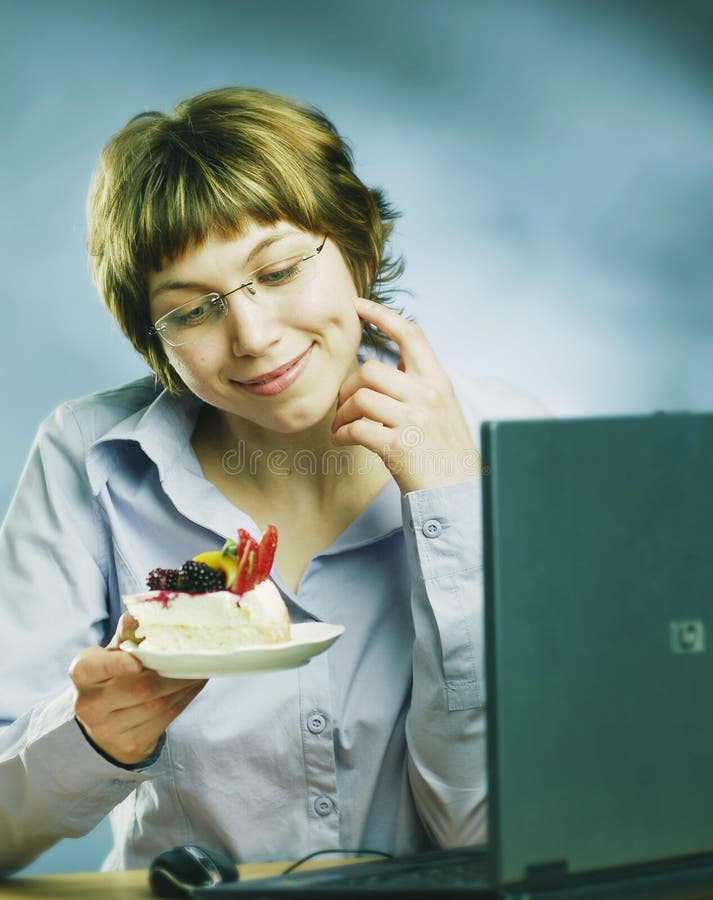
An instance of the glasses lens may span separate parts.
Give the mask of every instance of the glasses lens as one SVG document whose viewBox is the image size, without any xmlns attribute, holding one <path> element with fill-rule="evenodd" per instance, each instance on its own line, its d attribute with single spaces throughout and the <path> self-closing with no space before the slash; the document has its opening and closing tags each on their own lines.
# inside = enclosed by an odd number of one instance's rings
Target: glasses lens
<svg viewBox="0 0 713 900">
<path fill-rule="evenodd" d="M 225 302 L 219 294 L 211 293 L 194 299 L 173 310 L 156 323 L 156 329 L 163 339 L 172 346 L 180 346 L 189 343 L 207 332 L 214 323 L 224 314 Z"/>
<path fill-rule="evenodd" d="M 316 269 L 316 261 L 319 251 L 312 246 L 307 245 L 295 250 L 290 256 L 280 258 L 261 267 L 252 274 L 251 279 L 253 290 L 264 297 L 277 296 L 281 298 L 301 296 L 313 279 Z"/>
<path fill-rule="evenodd" d="M 227 297 L 244 287 L 251 296 L 259 300 L 272 298 L 284 301 L 299 300 L 308 289 L 316 270 L 316 261 L 326 241 L 326 236 L 319 246 L 302 242 L 286 255 L 264 265 L 252 273 L 249 281 L 224 296 L 212 293 L 193 299 L 168 313 L 155 323 L 155 330 L 170 346 L 182 346 L 202 337 L 227 313 Z"/>
</svg>

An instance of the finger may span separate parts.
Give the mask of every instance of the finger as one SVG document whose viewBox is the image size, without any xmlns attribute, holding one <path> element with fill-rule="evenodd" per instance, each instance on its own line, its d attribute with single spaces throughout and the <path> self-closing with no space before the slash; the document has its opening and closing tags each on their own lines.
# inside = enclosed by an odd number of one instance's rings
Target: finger
<svg viewBox="0 0 713 900">
<path fill-rule="evenodd" d="M 332 436 L 333 443 L 340 445 L 360 445 L 374 452 L 391 468 L 390 460 L 399 462 L 407 456 L 419 452 L 419 448 L 425 443 L 425 434 L 423 429 L 416 425 L 394 426 L 387 426 L 370 418 L 362 417 L 346 423 L 337 429 Z"/>
<path fill-rule="evenodd" d="M 343 446 L 352 445 L 360 445 L 374 452 L 386 461 L 385 457 L 388 455 L 389 449 L 395 441 L 395 430 L 380 423 L 366 418 L 359 418 L 343 425 L 334 432 L 332 436 L 333 443 Z"/>
<path fill-rule="evenodd" d="M 88 732 L 94 742 L 114 759 L 120 762 L 132 764 L 143 760 L 154 750 L 161 735 L 172 722 L 179 716 L 202 689 L 205 683 L 201 683 L 184 691 L 171 703 L 166 703 L 163 708 L 141 719 L 134 719 L 133 725 L 131 713 L 117 714 Z"/>
<path fill-rule="evenodd" d="M 139 641 L 135 633 L 139 626 L 139 621 L 128 612 L 124 612 L 119 619 L 115 633 L 107 647 L 111 649 L 118 649 L 123 641 L 130 640 L 135 642 Z"/>
<path fill-rule="evenodd" d="M 156 678 L 153 696 L 162 697 L 180 693 L 181 691 L 193 689 L 197 686 L 201 688 L 207 683 L 207 679 L 186 679 L 166 677 L 153 673 Z"/>
<path fill-rule="evenodd" d="M 102 684 L 116 677 L 140 673 L 143 667 L 138 659 L 131 655 L 119 650 L 114 650 L 98 647 L 89 647 L 76 656 L 70 665 L 69 674 L 72 681 L 78 687 Z"/>
<path fill-rule="evenodd" d="M 118 736 L 133 729 L 151 725 L 161 732 L 165 726 L 164 721 L 170 721 L 203 689 L 205 682 L 193 683 L 169 694 L 157 695 L 147 700 L 126 707 L 113 709 L 109 715 L 95 723 L 94 731 L 101 739 L 108 740 L 113 739 L 118 740 Z"/>
<path fill-rule="evenodd" d="M 393 340 L 399 347 L 405 368 L 408 369 L 412 367 L 421 372 L 426 372 L 435 365 L 440 368 L 440 364 L 423 331 L 416 323 L 407 319 L 395 311 L 380 303 L 362 298 L 355 298 L 355 307 L 360 317 L 376 325 L 385 335 Z"/>
<path fill-rule="evenodd" d="M 375 359 L 369 359 L 362 364 L 358 370 L 347 377 L 339 388 L 339 402 L 343 403 L 357 390 L 361 387 L 368 387 L 389 395 L 397 400 L 406 401 L 409 393 L 409 378 L 405 374 L 392 366 Z"/>
<path fill-rule="evenodd" d="M 391 427 L 397 425 L 404 416 L 405 412 L 404 404 L 386 395 L 368 388 L 361 387 L 338 408 L 332 425 L 333 431 L 338 430 L 341 426 L 357 419 L 365 417 Z"/>
<path fill-rule="evenodd" d="M 123 723 L 133 723 L 143 720 L 147 714 L 140 711 L 145 708 L 149 709 L 149 716 L 174 702 L 178 702 L 184 692 L 203 688 L 205 681 L 163 678 L 150 669 L 143 669 L 139 673 L 88 685 L 80 682 L 77 686 L 78 695 L 75 701 L 75 713 L 80 721 L 90 729 L 109 727 L 111 723 L 117 721 L 116 716 L 122 714 L 129 718 L 118 719 Z M 111 651 L 117 656 L 123 651 Z"/>
<path fill-rule="evenodd" d="M 180 692 L 173 698 L 172 702 L 167 702 L 163 709 L 154 714 L 142 724 L 136 727 L 140 730 L 162 733 L 190 704 L 201 692 L 207 682 L 204 681 Z"/>
<path fill-rule="evenodd" d="M 179 694 L 184 691 L 192 689 L 197 685 L 203 686 L 206 680 L 167 678 L 150 669 L 145 669 L 137 675 L 119 679 L 111 689 L 112 704 L 115 709 L 124 709 L 134 707 Z"/>
</svg>

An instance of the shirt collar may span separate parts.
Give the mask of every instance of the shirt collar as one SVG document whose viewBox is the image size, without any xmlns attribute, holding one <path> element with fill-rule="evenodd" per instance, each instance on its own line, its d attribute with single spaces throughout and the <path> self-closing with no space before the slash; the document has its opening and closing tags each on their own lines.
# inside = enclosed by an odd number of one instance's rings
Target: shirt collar
<svg viewBox="0 0 713 900">
<path fill-rule="evenodd" d="M 180 459 L 196 475 L 201 475 L 199 466 L 189 451 L 190 440 L 203 402 L 189 392 L 175 397 L 164 388 L 153 401 L 120 421 L 90 445 L 87 454 L 87 469 L 93 493 L 98 494 L 124 456 L 125 442 L 134 442 L 156 464 L 162 484 L 166 484 Z M 358 354 L 360 364 L 372 356 L 395 364 L 398 357 L 392 350 L 361 345 Z"/>
<path fill-rule="evenodd" d="M 164 389 L 149 405 L 140 409 L 123 419 L 90 445 L 87 454 L 87 470 L 93 493 L 98 494 L 118 464 L 124 459 L 126 442 L 134 442 L 156 465 L 162 482 L 168 479 L 176 463 L 185 455 L 202 403 L 199 399 L 188 393 L 177 398 Z"/>
<path fill-rule="evenodd" d="M 254 534 L 258 527 L 245 513 L 237 508 L 211 483 L 205 479 L 191 446 L 191 437 L 203 402 L 190 393 L 176 397 L 164 389 L 152 402 L 124 418 L 90 445 L 87 455 L 87 470 L 93 494 L 98 495 L 115 470 L 126 464 L 127 450 L 140 449 L 156 466 L 163 489 L 180 512 L 219 534 L 234 534 L 236 527 L 245 527 Z M 402 526 L 399 488 L 391 479 L 373 501 L 364 509 L 331 546 L 318 555 L 329 555 L 372 543 L 399 531 Z"/>
</svg>

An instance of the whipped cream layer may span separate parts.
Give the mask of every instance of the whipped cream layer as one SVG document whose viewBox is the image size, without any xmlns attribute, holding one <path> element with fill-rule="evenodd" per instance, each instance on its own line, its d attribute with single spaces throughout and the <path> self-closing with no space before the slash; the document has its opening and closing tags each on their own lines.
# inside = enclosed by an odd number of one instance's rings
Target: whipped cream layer
<svg viewBox="0 0 713 900">
<path fill-rule="evenodd" d="M 266 580 L 241 596 L 227 590 L 197 595 L 175 591 L 149 591 L 124 597 L 125 607 L 139 623 L 135 636 L 145 639 L 145 647 L 154 651 L 169 652 L 192 650 L 226 652 L 238 647 L 290 641 L 290 623 L 288 611 L 274 583 Z"/>
</svg>

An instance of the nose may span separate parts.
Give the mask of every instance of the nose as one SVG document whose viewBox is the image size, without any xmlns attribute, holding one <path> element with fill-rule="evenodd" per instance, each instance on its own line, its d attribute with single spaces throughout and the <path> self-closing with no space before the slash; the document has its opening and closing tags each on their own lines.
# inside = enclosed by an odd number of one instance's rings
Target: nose
<svg viewBox="0 0 713 900">
<path fill-rule="evenodd" d="M 229 331 L 233 353 L 237 356 L 260 356 L 281 338 L 281 324 L 268 304 L 262 304 L 253 299 L 254 293 L 247 287 L 227 297 L 226 327 Z"/>
</svg>

